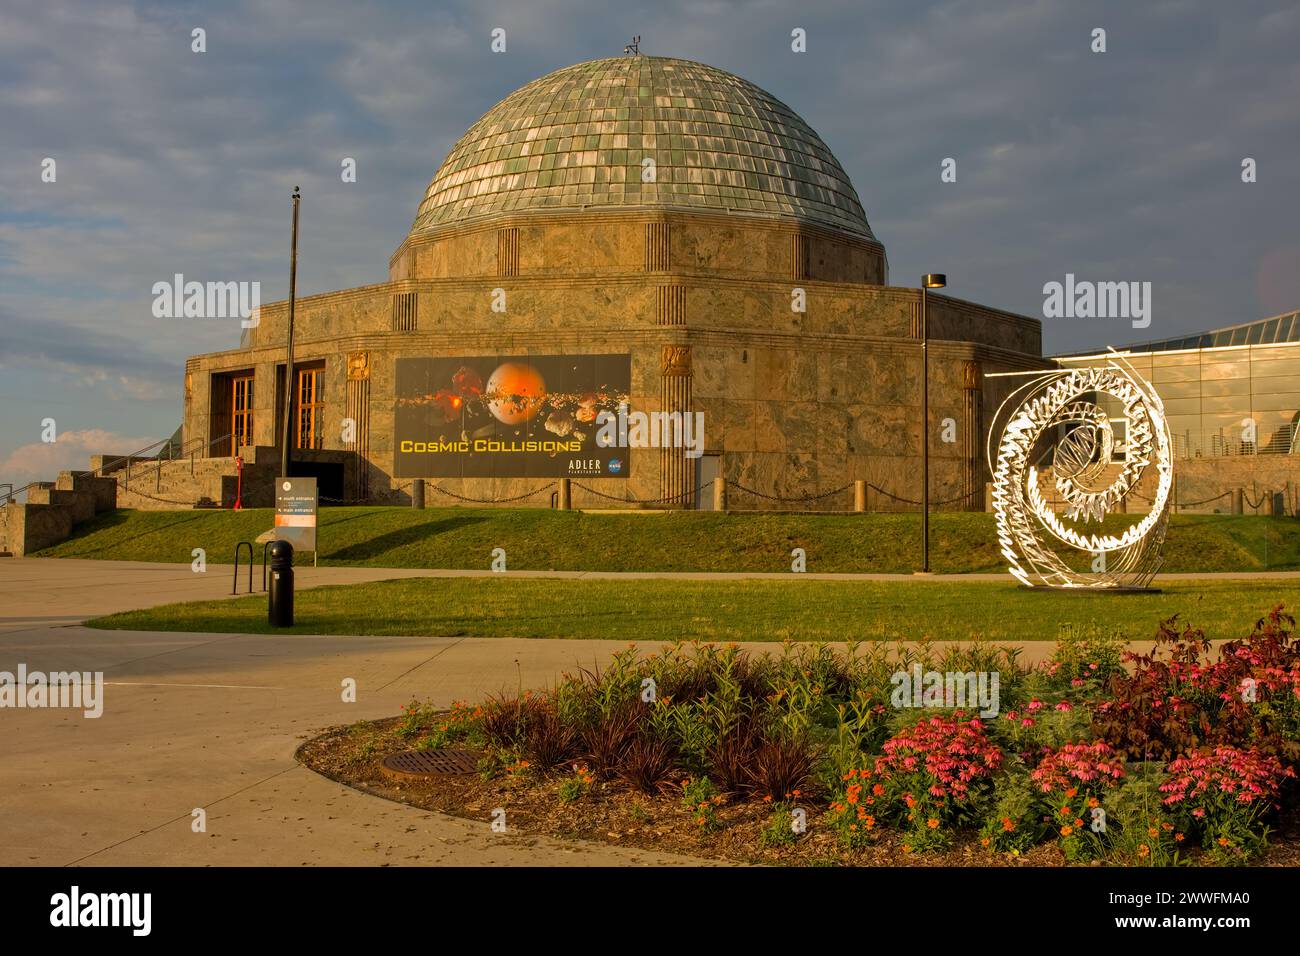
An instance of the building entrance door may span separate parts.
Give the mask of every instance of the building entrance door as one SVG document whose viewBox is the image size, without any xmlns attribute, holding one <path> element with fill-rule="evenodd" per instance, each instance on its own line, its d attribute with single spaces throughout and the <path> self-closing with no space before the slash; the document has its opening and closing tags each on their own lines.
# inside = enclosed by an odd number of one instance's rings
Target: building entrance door
<svg viewBox="0 0 1300 956">
<path fill-rule="evenodd" d="M 321 386 L 323 367 L 297 368 L 298 386 L 296 398 L 297 418 L 296 447 L 302 449 L 318 449 L 323 447 L 324 407 Z"/>
<path fill-rule="evenodd" d="M 231 379 L 231 458 L 239 454 L 240 448 L 254 443 L 253 432 L 253 397 L 254 377 L 250 374 L 236 376 Z"/>
</svg>

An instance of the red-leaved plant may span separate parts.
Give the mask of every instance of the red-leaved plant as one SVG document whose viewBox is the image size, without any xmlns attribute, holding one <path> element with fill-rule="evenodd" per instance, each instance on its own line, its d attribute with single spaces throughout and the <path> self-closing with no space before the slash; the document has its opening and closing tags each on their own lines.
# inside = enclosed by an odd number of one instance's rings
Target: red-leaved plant
<svg viewBox="0 0 1300 956">
<path fill-rule="evenodd" d="M 1232 745 L 1248 741 L 1265 753 L 1277 754 L 1290 764 L 1300 760 L 1300 642 L 1293 638 L 1295 619 L 1278 607 L 1256 623 L 1251 635 L 1243 641 L 1230 641 L 1221 646 L 1218 661 L 1208 661 L 1209 642 L 1201 631 L 1188 627 L 1177 631 L 1177 616 L 1161 623 L 1152 653 L 1124 655 L 1133 666 L 1132 674 L 1115 675 L 1111 680 L 1112 699 L 1098 704 L 1094 711 L 1094 730 L 1127 757 L 1169 760 L 1178 754 L 1214 744 Z"/>
</svg>

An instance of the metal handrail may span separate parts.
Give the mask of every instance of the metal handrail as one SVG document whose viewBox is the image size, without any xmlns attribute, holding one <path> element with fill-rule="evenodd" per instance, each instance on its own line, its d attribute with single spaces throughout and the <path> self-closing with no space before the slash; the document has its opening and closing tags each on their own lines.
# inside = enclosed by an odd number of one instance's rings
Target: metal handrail
<svg viewBox="0 0 1300 956">
<path fill-rule="evenodd" d="M 234 433 L 230 433 L 205 442 L 201 435 L 175 447 L 179 449 L 179 453 L 173 452 L 167 457 L 155 457 L 149 461 L 156 464 L 155 471 L 156 482 L 160 482 L 162 464 L 183 459 L 189 457 L 191 465 L 191 476 L 193 476 L 195 452 L 206 448 L 231 438 Z M 130 473 L 130 465 L 128 461 L 126 480 L 128 487 L 132 477 Z M 137 456 L 126 456 L 131 459 Z"/>
<path fill-rule="evenodd" d="M 128 464 L 128 481 L 130 480 L 129 469 L 131 460 L 138 458 L 148 458 L 144 453 L 170 443 L 170 437 L 156 441 L 132 453 L 112 459 L 101 464 L 99 468 L 91 470 L 72 470 L 72 474 L 82 477 L 105 477 L 104 471 L 113 470 L 124 462 Z M 187 456 L 191 458 L 192 469 L 194 450 L 205 448 L 232 437 L 234 433 L 229 433 L 206 442 L 201 436 L 182 443 L 178 446 L 181 450 L 179 454 L 174 453 L 165 458 L 154 456 L 152 460 L 158 462 L 160 468 L 162 462 L 173 461 Z M 9 485 L 10 491 L 0 493 L 0 504 L 7 504 L 31 489 L 47 482 L 33 481 L 17 489 Z M 186 449 L 192 449 L 187 454 Z"/>
<path fill-rule="evenodd" d="M 1230 438 L 1221 431 L 1215 433 L 1194 433 L 1189 431 L 1172 434 L 1174 458 L 1179 460 L 1288 455 L 1300 453 L 1300 423 L 1287 423 L 1272 429 L 1267 435 L 1261 430 L 1254 442 Z"/>
<path fill-rule="evenodd" d="M 11 484 L 9 484 L 10 490 L 2 495 L 0 495 L 0 502 L 6 504 L 33 487 L 42 482 L 29 482 L 29 483 L 15 490 Z"/>
</svg>

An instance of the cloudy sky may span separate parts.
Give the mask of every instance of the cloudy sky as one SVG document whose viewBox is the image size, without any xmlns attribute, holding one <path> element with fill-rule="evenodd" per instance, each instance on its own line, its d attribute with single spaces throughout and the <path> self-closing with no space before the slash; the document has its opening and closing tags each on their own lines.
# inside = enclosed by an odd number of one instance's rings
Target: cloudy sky
<svg viewBox="0 0 1300 956">
<path fill-rule="evenodd" d="M 1152 282 L 1153 324 L 1138 332 L 1121 319 L 1044 319 L 1046 353 L 1160 337 L 1242 322 L 1300 307 L 1300 7 L 1293 0 L 1220 2 L 1035 0 L 729 2 L 566 0 L 162 2 L 6 0 L 0 21 L 0 482 L 47 478 L 96 451 L 125 452 L 170 434 L 180 421 L 183 357 L 237 345 L 236 322 L 155 319 L 151 287 L 178 272 L 193 280 L 260 280 L 264 302 L 286 296 L 291 188 L 304 190 L 298 292 L 307 295 L 381 280 L 432 175 L 459 135 L 497 100 L 538 75 L 579 61 L 616 54 L 637 33 L 644 52 L 704 61 L 755 82 L 800 112 L 840 158 L 888 252 L 893 284 L 913 284 L 923 271 L 945 271 L 955 296 L 1041 317 L 1044 283 L 1066 277 Z M 357 183 L 343 184 L 338 171 L 345 155 L 358 160 Z M 56 420 L 58 445 L 41 446 L 41 422 Z M 957 160 L 957 182 L 940 183 L 941 162 Z M 808 53 L 790 51 L 794 28 L 806 30 Z M 1245 157 L 1257 161 L 1258 182 L 1240 180 Z M 506 30 L 506 53 L 489 48 L 495 27 Z M 1091 52 L 1094 28 L 1106 30 L 1106 53 Z M 190 50 L 195 27 L 206 30 L 206 53 Z M 57 181 L 42 182 L 42 160 L 55 159 Z"/>
</svg>

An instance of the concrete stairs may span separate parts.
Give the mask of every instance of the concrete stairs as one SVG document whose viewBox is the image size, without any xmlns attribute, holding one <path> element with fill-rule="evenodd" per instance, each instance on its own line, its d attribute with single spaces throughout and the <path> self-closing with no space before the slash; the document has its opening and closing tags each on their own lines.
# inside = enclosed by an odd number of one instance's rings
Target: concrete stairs
<svg viewBox="0 0 1300 956">
<path fill-rule="evenodd" d="M 0 555 L 18 557 L 56 544 L 66 539 L 76 525 L 92 518 L 95 514 L 116 508 L 116 483 L 115 479 L 63 471 L 56 482 L 37 483 L 28 488 L 26 504 L 10 502 L 0 509 Z"/>
<path fill-rule="evenodd" d="M 232 508 L 239 492 L 239 470 L 233 458 L 196 458 L 165 461 L 149 460 L 122 464 L 106 472 L 117 481 L 117 507 L 147 510 L 185 510 L 195 508 Z M 243 468 L 242 506 L 247 507 L 268 507 L 274 504 L 273 481 L 278 460 L 273 464 L 259 464 L 255 457 L 257 449 L 249 449 Z M 104 463 L 92 458 L 92 467 L 102 468 Z M 262 458 L 267 461 L 275 456 L 264 453 Z"/>
<path fill-rule="evenodd" d="M 76 526 L 103 512 L 121 508 L 148 510 L 185 510 L 197 508 L 232 508 L 240 487 L 239 469 L 234 458 L 198 458 L 164 459 L 92 455 L 90 472 L 61 472 L 56 482 L 39 482 L 28 486 L 26 503 L 11 502 L 0 508 L 0 556 L 22 556 L 66 541 Z M 272 448 L 245 448 L 242 503 L 243 507 L 270 507 L 274 505 L 274 479 L 279 467 L 278 452 Z"/>
</svg>

